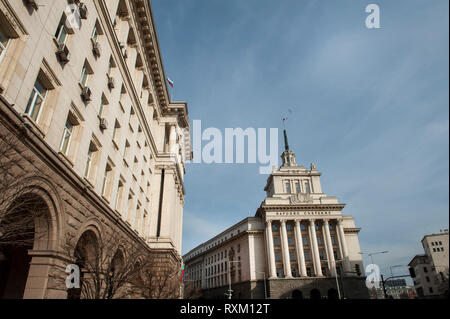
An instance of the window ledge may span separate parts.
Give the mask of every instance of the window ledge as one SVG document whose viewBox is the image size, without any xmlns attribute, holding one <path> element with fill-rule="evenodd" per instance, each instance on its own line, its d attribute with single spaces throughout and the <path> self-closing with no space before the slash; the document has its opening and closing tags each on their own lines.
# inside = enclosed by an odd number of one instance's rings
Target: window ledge
<svg viewBox="0 0 450 319">
<path fill-rule="evenodd" d="M 86 177 L 84 177 L 84 181 L 88 184 L 89 187 L 93 189 L 94 187 L 93 183 Z"/>
<path fill-rule="evenodd" d="M 58 151 L 58 155 L 68 164 L 73 167 L 74 165 L 74 164 L 70 158 L 65 154 L 61 151 Z"/>
<path fill-rule="evenodd" d="M 104 195 L 101 196 L 103 200 L 104 200 L 109 204 L 110 204 L 110 200 Z"/>
<path fill-rule="evenodd" d="M 112 140 L 113 145 L 116 150 L 118 151 L 119 149 L 117 142 L 114 140 Z"/>
<path fill-rule="evenodd" d="M 45 134 L 42 129 L 28 114 L 25 113 L 22 115 L 24 119 L 25 119 L 27 123 L 31 125 L 32 129 L 34 129 L 43 139 L 45 136 Z"/>
</svg>

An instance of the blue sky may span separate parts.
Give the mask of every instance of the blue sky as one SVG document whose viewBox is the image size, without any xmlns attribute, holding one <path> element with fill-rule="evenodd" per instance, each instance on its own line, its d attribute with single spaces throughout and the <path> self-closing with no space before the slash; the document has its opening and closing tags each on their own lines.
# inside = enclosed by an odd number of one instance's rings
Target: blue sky
<svg viewBox="0 0 450 319">
<path fill-rule="evenodd" d="M 417 0 L 377 1 L 381 11 L 381 29 L 367 29 L 365 7 L 374 1 L 343 0 L 339 1 L 311 0 L 151 0 L 166 72 L 175 83 L 174 99 L 188 101 L 190 120 L 202 120 L 202 127 L 233 128 L 282 128 L 281 118 L 292 108 L 287 125 L 290 147 L 296 154 L 297 163 L 307 166 L 313 161 L 322 173 L 322 188 L 326 194 L 336 196 L 347 205 L 342 213 L 354 216 L 357 226 L 361 228 L 360 243 L 362 252 L 389 250 L 388 254 L 375 256 L 375 261 L 386 271 L 390 265 L 406 265 L 414 255 L 423 251 L 420 242 L 423 235 L 448 228 L 449 220 L 449 83 L 448 0 Z M 187 193 L 184 213 L 183 254 L 242 219 L 253 215 L 265 196 L 263 189 L 268 175 L 259 175 L 258 164 L 188 164 L 185 182 Z M 396 268 L 395 273 L 406 273 L 407 269 Z M 283 147 L 280 129 L 279 150 Z"/>
</svg>

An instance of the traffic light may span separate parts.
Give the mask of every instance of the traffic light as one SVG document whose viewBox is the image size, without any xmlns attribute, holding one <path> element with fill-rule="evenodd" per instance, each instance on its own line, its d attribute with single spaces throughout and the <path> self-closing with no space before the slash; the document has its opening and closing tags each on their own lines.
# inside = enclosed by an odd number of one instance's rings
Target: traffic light
<svg viewBox="0 0 450 319">
<path fill-rule="evenodd" d="M 359 264 L 355 264 L 355 269 L 357 276 L 361 276 L 360 264 L 359 266 Z"/>
</svg>

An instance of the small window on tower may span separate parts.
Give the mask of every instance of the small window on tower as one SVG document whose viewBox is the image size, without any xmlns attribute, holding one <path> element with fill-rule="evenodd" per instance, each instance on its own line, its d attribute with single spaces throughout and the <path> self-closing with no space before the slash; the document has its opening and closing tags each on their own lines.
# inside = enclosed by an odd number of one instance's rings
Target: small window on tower
<svg viewBox="0 0 450 319">
<path fill-rule="evenodd" d="M 309 182 L 306 182 L 305 185 L 305 191 L 306 193 L 310 193 L 310 186 Z"/>
<path fill-rule="evenodd" d="M 291 193 L 291 188 L 289 180 L 288 182 L 285 182 L 286 192 L 287 193 Z"/>
</svg>

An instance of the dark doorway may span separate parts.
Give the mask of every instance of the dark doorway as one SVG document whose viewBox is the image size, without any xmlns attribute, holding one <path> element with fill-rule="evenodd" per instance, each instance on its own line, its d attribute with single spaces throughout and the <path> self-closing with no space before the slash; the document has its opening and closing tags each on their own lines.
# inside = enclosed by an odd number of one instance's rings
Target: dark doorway
<svg viewBox="0 0 450 319">
<path fill-rule="evenodd" d="M 15 247 L 10 245 L 2 248 L 0 254 L 1 258 L 0 263 L 0 299 L 22 299 L 23 297 L 27 280 L 29 271 L 31 258 L 28 254 L 28 250 L 33 247 Z"/>
<path fill-rule="evenodd" d="M 319 290 L 317 289 L 312 289 L 310 292 L 310 299 L 316 300 L 320 300 L 321 298 L 321 294 Z"/>
<path fill-rule="evenodd" d="M 338 293 L 338 291 L 336 289 L 332 288 L 328 290 L 328 299 L 337 299 L 339 298 Z"/>
<path fill-rule="evenodd" d="M 46 211 L 46 207 L 38 197 L 32 194 L 27 194 L 14 201 L 3 213 L 3 219 L 0 225 L 0 230 L 2 233 L 2 240 L 0 243 L 0 299 L 23 299 L 30 268 L 31 257 L 29 256 L 28 251 L 33 249 L 33 245 L 36 238 L 35 225 L 35 220 L 41 210 Z"/>
<path fill-rule="evenodd" d="M 303 293 L 299 290 L 294 290 L 292 293 L 292 299 L 303 299 Z"/>
</svg>

